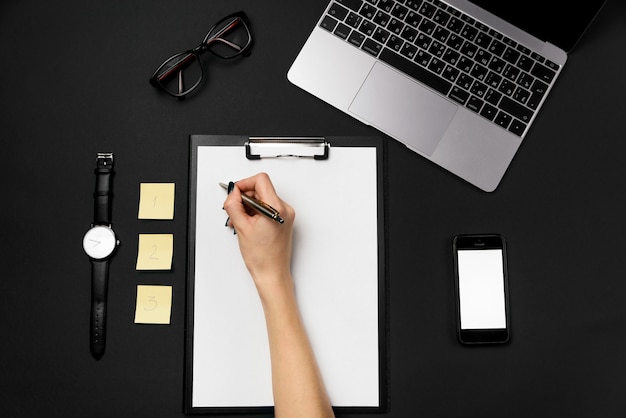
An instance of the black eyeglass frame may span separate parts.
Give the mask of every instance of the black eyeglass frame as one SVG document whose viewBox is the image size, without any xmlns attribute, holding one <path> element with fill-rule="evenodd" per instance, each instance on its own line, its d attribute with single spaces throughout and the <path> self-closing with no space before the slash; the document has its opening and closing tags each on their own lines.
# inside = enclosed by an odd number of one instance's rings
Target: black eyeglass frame
<svg viewBox="0 0 626 418">
<path fill-rule="evenodd" d="M 221 19 L 211 27 L 200 44 L 192 49 L 175 54 L 166 60 L 159 66 L 150 79 L 150 84 L 154 87 L 160 88 L 168 94 L 174 97 L 181 99 L 197 89 L 203 80 L 204 76 L 204 68 L 200 56 L 201 52 L 208 51 L 218 58 L 227 59 L 232 59 L 242 55 L 246 56 L 250 55 L 253 42 L 249 21 L 246 13 L 242 11 L 238 11 L 227 16 Z M 191 87 L 187 88 L 182 91 L 182 71 L 196 59 L 200 67 L 200 77 Z M 243 46 L 237 45 L 221 37 L 223 35 L 238 24 L 242 24 L 248 35 L 248 42 Z M 210 47 L 215 42 L 221 42 L 231 47 L 235 52 L 231 55 L 219 54 Z M 162 83 L 170 79 L 175 76 L 179 76 L 179 92 L 175 93 L 167 89 Z M 233 21 L 223 26 L 225 27 L 213 35 L 212 33 L 215 29 L 229 20 Z M 161 71 L 165 66 L 178 59 L 181 59 L 161 74 Z"/>
</svg>

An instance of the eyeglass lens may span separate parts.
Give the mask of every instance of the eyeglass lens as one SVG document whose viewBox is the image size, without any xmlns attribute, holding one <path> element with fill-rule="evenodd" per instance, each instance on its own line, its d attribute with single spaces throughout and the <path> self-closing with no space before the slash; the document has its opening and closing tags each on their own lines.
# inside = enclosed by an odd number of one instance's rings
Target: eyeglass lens
<svg viewBox="0 0 626 418">
<path fill-rule="evenodd" d="M 251 36 L 245 23 L 240 17 L 228 17 L 217 23 L 205 37 L 203 44 L 214 54 L 223 58 L 231 58 L 240 54 L 249 46 L 251 40 Z"/>
<path fill-rule="evenodd" d="M 172 57 L 161 68 L 157 75 L 158 81 L 162 88 L 174 95 L 182 95 L 186 94 L 195 88 L 200 82 L 202 78 L 202 68 L 198 56 L 194 53 L 185 52 Z"/>
</svg>

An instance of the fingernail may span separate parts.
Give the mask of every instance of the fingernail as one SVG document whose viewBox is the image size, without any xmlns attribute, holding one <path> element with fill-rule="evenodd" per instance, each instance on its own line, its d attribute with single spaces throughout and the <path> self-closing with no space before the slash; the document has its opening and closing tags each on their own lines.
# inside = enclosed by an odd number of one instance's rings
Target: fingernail
<svg viewBox="0 0 626 418">
<path fill-rule="evenodd" d="M 230 194 L 234 188 L 235 184 L 235 183 L 231 181 L 232 182 L 229 182 L 228 186 L 227 193 Z"/>
<path fill-rule="evenodd" d="M 225 226 L 227 227 L 230 220 L 229 216 L 226 221 Z"/>
</svg>

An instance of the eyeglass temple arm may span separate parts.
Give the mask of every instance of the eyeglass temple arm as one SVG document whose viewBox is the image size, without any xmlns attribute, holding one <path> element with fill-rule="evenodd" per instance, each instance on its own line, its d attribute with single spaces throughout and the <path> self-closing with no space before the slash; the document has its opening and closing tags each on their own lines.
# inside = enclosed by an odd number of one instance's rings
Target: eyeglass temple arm
<svg viewBox="0 0 626 418">
<path fill-rule="evenodd" d="M 195 57 L 193 54 L 189 53 L 183 58 L 174 65 L 158 76 L 157 79 L 160 83 L 168 80 L 183 70 L 186 66 L 190 64 Z"/>
</svg>

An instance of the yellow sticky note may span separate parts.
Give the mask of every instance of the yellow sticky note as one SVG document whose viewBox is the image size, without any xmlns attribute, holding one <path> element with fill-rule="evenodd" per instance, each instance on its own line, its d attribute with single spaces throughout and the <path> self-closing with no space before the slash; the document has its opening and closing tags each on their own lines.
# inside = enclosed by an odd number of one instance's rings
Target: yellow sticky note
<svg viewBox="0 0 626 418">
<path fill-rule="evenodd" d="M 173 234 L 139 234 L 138 254 L 136 268 L 138 270 L 171 270 L 173 251 Z"/>
<path fill-rule="evenodd" d="M 172 220 L 174 216 L 175 183 L 140 183 L 140 195 L 138 219 L 155 219 Z"/>
<path fill-rule="evenodd" d="M 172 299 L 172 286 L 137 285 L 137 295 L 135 317 L 135 323 L 152 324 L 170 324 Z"/>
</svg>

